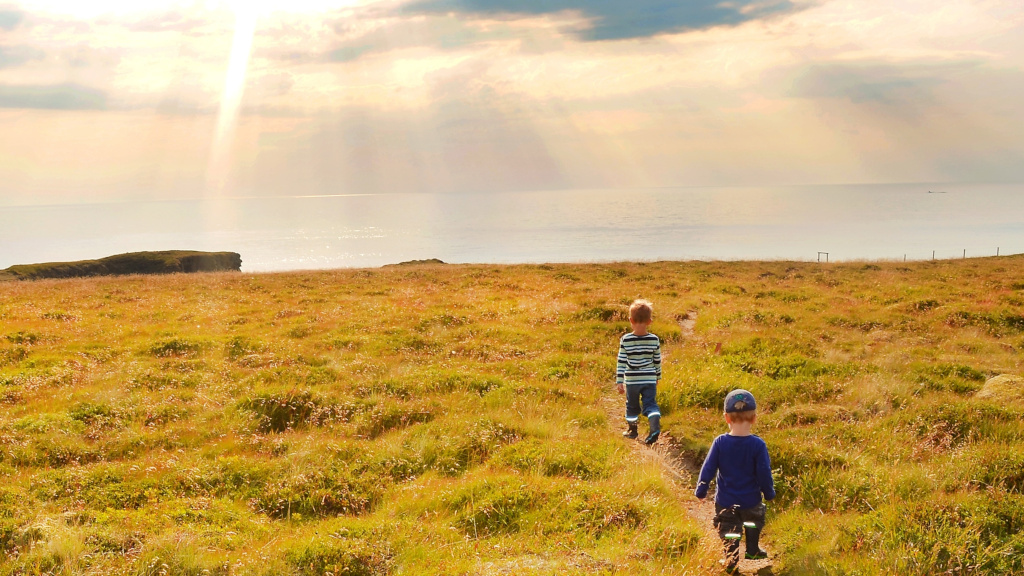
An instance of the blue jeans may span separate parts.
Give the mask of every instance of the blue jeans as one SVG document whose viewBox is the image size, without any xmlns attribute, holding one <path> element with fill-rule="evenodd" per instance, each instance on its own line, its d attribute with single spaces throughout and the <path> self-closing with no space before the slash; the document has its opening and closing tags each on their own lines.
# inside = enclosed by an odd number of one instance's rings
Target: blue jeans
<svg viewBox="0 0 1024 576">
<path fill-rule="evenodd" d="M 652 416 L 660 416 L 660 410 L 656 401 L 656 384 L 643 384 L 641 385 L 625 385 L 626 405 L 626 409 L 625 418 L 627 422 L 634 423 L 638 421 L 641 414 L 649 418 Z"/>
</svg>

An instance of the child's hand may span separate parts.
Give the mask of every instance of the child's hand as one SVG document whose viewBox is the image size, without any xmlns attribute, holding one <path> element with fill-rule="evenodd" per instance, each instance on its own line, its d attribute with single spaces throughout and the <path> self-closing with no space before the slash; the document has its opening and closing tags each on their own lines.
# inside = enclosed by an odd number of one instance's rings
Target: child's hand
<svg viewBox="0 0 1024 576">
<path fill-rule="evenodd" d="M 616 383 L 616 387 L 619 394 L 624 394 L 625 389 L 624 388 L 624 384 L 620 383 Z"/>
</svg>

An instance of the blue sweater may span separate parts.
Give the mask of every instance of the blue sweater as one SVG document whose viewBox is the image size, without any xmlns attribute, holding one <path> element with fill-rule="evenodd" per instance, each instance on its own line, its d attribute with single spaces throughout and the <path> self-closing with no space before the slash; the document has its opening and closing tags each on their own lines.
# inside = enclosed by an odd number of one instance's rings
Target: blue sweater
<svg viewBox="0 0 1024 576">
<path fill-rule="evenodd" d="M 774 499 L 775 493 L 767 447 L 764 441 L 756 435 L 744 436 L 732 436 L 723 433 L 714 440 L 702 467 L 695 493 L 698 498 L 706 497 L 711 479 L 715 477 L 717 488 L 715 498 L 716 505 L 723 507 L 738 505 L 742 508 L 749 508 L 760 505 L 762 493 L 767 501 Z"/>
</svg>

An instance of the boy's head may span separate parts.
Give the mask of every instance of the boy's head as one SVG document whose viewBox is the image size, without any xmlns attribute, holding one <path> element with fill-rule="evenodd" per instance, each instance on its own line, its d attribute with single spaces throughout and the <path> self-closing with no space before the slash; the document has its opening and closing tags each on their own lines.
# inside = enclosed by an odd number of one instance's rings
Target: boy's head
<svg viewBox="0 0 1024 576">
<path fill-rule="evenodd" d="M 652 315 L 653 315 L 651 302 L 643 299 L 636 299 L 631 305 L 629 309 L 629 319 L 632 324 L 650 324 L 652 320 Z"/>
<path fill-rule="evenodd" d="M 753 395 L 749 391 L 741 389 L 737 389 L 730 392 L 725 398 L 724 407 L 725 417 L 727 421 L 731 423 L 752 422 L 756 419 L 756 402 Z"/>
</svg>

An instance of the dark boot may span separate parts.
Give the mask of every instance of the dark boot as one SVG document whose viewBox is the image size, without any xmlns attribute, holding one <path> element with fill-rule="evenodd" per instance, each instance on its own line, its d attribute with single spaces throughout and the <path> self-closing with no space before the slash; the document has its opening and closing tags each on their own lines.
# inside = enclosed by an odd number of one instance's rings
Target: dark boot
<svg viewBox="0 0 1024 576">
<path fill-rule="evenodd" d="M 650 429 L 649 434 L 645 440 L 645 444 L 650 445 L 656 443 L 660 435 L 660 415 L 653 415 L 649 417 L 649 423 Z"/>
<path fill-rule="evenodd" d="M 736 533 L 727 533 L 723 541 L 724 549 L 724 561 L 725 571 L 729 573 L 737 573 L 740 559 L 740 534 Z"/>
<path fill-rule="evenodd" d="M 636 439 L 638 436 L 638 426 L 637 422 L 627 422 L 628 429 L 622 433 L 624 437 L 630 439 Z"/>
<path fill-rule="evenodd" d="M 754 560 L 767 559 L 768 553 L 759 547 L 759 540 L 760 528 L 756 527 L 753 522 L 745 522 L 744 527 L 746 546 L 745 559 L 750 560 Z"/>
<path fill-rule="evenodd" d="M 713 520 L 713 524 L 722 539 L 724 550 L 724 559 L 722 563 L 728 573 L 738 573 L 738 565 L 741 556 L 740 543 L 743 529 L 738 506 L 727 508 L 720 508 L 716 507 L 716 514 Z"/>
</svg>

